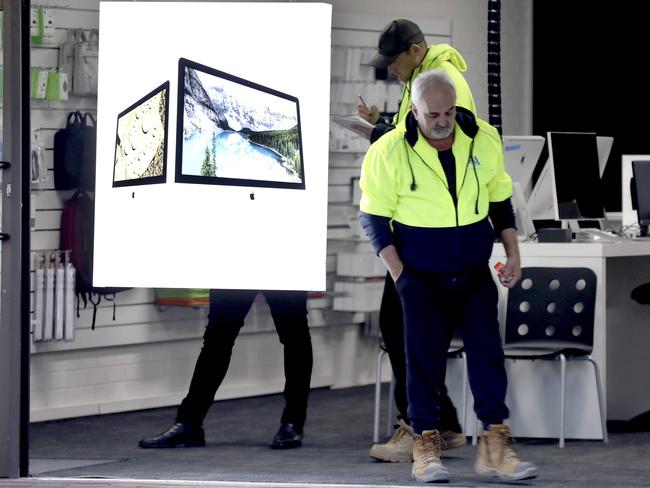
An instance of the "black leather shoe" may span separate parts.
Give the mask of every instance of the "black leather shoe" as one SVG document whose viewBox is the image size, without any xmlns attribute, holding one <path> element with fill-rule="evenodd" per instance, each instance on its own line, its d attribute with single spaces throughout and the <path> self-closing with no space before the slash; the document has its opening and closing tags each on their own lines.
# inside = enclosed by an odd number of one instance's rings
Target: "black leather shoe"
<svg viewBox="0 0 650 488">
<path fill-rule="evenodd" d="M 278 431 L 274 437 L 270 447 L 273 449 L 287 449 L 299 447 L 302 445 L 303 436 L 303 430 L 298 428 L 290 423 L 282 423 Z"/>
<path fill-rule="evenodd" d="M 205 447 L 204 429 L 197 427 L 188 427 L 181 423 L 175 423 L 172 427 L 154 438 L 142 439 L 139 443 L 139 447 L 144 448 L 170 448 L 183 446 L 184 447 Z"/>
</svg>

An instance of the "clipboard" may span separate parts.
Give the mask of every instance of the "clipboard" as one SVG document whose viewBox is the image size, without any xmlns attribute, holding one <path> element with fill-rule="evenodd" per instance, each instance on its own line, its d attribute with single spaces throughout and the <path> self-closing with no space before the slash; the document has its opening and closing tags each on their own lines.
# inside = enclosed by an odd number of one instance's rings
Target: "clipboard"
<svg viewBox="0 0 650 488">
<path fill-rule="evenodd" d="M 355 133 L 367 139 L 375 126 L 361 117 L 357 115 L 342 116 L 338 115 L 333 115 L 329 118 L 334 122 Z"/>
</svg>

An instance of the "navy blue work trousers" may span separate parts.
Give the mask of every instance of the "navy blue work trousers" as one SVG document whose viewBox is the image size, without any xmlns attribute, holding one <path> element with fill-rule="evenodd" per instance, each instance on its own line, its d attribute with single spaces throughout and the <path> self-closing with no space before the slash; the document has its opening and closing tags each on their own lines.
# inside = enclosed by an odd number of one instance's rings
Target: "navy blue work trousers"
<svg viewBox="0 0 650 488">
<path fill-rule="evenodd" d="M 408 404 L 406 388 L 406 366 L 404 336 L 403 313 L 400 298 L 391 275 L 387 272 L 379 313 L 379 326 L 386 350 L 388 354 L 395 381 L 394 398 L 400 417 L 410 424 L 408 413 Z M 444 380 L 440 386 L 440 427 L 442 431 L 449 430 L 456 432 L 462 432 L 458 419 L 456 410 L 448 394 Z"/>
<path fill-rule="evenodd" d="M 509 413 L 505 403 L 507 380 L 497 314 L 498 293 L 488 265 L 459 273 L 427 273 L 405 268 L 396 283 L 404 311 L 407 378 L 408 415 L 414 430 L 418 433 L 427 430 L 440 429 L 440 386 L 443 382 L 446 370 L 447 352 L 454 327 L 458 330 L 464 342 L 468 363 L 469 382 L 475 400 L 474 405 L 477 416 L 486 425 L 503 422 Z"/>
<path fill-rule="evenodd" d="M 196 363 L 188 394 L 183 400 L 177 411 L 176 421 L 192 427 L 200 427 L 207 412 L 214 400 L 215 393 L 222 382 L 228 369 L 235 341 L 258 292 L 254 290 L 211 290 L 209 317 L 204 336 L 203 345 Z M 301 430 L 305 422 L 313 361 L 312 347 L 307 318 L 307 293 L 303 291 L 262 291 L 269 307 L 280 342 L 284 345 L 284 362 L 285 384 L 284 392 L 285 406 L 281 419 L 282 423 L 292 423 Z"/>
</svg>

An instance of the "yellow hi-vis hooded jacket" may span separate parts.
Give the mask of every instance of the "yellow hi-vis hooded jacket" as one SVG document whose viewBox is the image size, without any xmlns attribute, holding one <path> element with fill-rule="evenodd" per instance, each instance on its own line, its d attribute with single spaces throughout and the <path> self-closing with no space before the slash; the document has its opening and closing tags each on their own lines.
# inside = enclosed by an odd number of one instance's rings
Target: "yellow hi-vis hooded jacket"
<svg viewBox="0 0 650 488">
<path fill-rule="evenodd" d="M 501 202 L 512 196 L 512 182 L 504 167 L 502 142 L 497 130 L 486 122 L 475 118 L 469 111 L 457 109 L 454 143 L 452 147 L 456 174 L 456 194 L 450 194 L 445 173 L 436 151 L 422 135 L 411 114 L 396 128 L 371 145 L 362 164 L 360 183 L 362 194 L 359 208 L 364 213 L 391 219 L 394 242 L 405 264 L 426 271 L 452 271 L 485 264 L 491 254 L 494 232 L 487 218 L 490 202 Z"/>
</svg>

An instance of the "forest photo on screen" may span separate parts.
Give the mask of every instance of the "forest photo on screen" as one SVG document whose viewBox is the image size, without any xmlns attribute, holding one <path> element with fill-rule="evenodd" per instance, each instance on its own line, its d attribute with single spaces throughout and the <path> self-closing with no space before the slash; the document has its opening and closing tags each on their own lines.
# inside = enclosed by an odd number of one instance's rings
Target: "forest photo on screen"
<svg viewBox="0 0 650 488">
<path fill-rule="evenodd" d="M 298 106 L 297 100 L 245 81 L 218 71 L 205 72 L 185 65 L 183 76 L 182 151 L 181 177 L 196 177 L 184 181 L 225 184 L 255 184 L 261 186 L 271 186 L 304 187 L 304 177 L 301 154 Z"/>
</svg>

